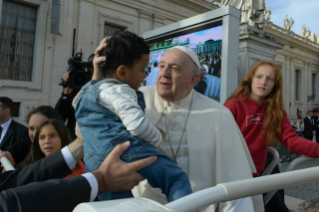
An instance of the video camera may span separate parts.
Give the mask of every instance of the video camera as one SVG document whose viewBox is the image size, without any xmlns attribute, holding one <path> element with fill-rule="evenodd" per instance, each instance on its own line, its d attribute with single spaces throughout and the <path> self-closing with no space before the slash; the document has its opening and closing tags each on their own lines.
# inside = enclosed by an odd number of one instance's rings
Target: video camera
<svg viewBox="0 0 319 212">
<path fill-rule="evenodd" d="M 71 57 L 68 61 L 68 71 L 70 71 L 69 77 L 66 83 L 63 79 L 61 79 L 62 81 L 59 85 L 63 86 L 63 88 L 68 87 L 72 89 L 80 90 L 82 87 L 84 85 L 91 80 L 92 76 L 92 74 L 86 70 L 88 69 L 86 68 L 93 68 L 93 63 L 91 62 L 82 62 L 82 55 L 83 55 L 82 51 L 77 53 L 76 53 L 74 57 Z"/>
</svg>

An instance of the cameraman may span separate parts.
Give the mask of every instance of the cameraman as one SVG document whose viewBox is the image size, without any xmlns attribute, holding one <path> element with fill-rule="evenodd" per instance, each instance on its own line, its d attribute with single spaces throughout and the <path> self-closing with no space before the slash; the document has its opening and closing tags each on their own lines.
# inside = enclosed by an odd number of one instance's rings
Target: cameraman
<svg viewBox="0 0 319 212">
<path fill-rule="evenodd" d="M 75 111 L 72 105 L 73 98 L 76 96 L 79 91 L 79 90 L 75 89 L 71 89 L 68 85 L 68 80 L 70 72 L 70 71 L 66 73 L 62 76 L 63 83 L 62 81 L 63 89 L 62 95 L 59 99 L 55 107 L 55 110 L 59 113 L 65 123 L 66 119 L 67 121 L 67 127 L 73 141 L 76 138 L 75 129 L 76 124 Z M 92 63 L 95 55 L 96 54 L 91 54 L 88 59 L 88 62 Z M 88 71 L 92 74 L 93 74 L 93 68 L 87 68 Z"/>
</svg>

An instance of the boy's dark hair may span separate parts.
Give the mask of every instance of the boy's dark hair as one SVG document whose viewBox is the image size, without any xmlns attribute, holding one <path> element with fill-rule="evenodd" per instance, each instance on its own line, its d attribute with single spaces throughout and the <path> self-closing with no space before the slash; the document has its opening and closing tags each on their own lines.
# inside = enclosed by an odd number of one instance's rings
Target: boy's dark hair
<svg viewBox="0 0 319 212">
<path fill-rule="evenodd" d="M 10 114 L 12 115 L 14 107 L 14 103 L 13 103 L 12 99 L 11 99 L 7 97 L 0 97 L 1 106 L 3 110 L 7 108 L 11 109 L 10 110 Z"/>
<path fill-rule="evenodd" d="M 99 64 L 102 72 L 105 77 L 109 76 L 114 73 L 117 68 L 121 65 L 124 65 L 131 68 L 135 62 L 141 58 L 143 54 L 150 54 L 149 46 L 144 39 L 131 32 L 127 31 L 122 31 L 114 34 L 107 43 L 106 47 L 104 49 L 99 55 L 106 56 L 106 61 Z"/>
</svg>

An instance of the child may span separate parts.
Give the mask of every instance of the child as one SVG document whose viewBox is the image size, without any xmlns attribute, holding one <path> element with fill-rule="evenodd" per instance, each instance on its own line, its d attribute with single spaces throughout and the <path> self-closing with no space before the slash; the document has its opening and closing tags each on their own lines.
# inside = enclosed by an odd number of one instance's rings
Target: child
<svg viewBox="0 0 319 212">
<path fill-rule="evenodd" d="M 84 142 L 84 160 L 87 171 L 92 171 L 98 168 L 110 152 L 116 145 L 127 141 L 131 141 L 131 146 L 120 158 L 126 162 L 131 162 L 154 155 L 157 155 L 157 161 L 151 165 L 139 171 L 140 174 L 147 179 L 151 186 L 161 188 L 163 193 L 166 194 L 168 201 L 172 201 L 192 193 L 187 175 L 168 157 L 160 153 L 155 149 L 159 146 L 162 139 L 161 132 L 152 125 L 144 115 L 145 104 L 143 94 L 138 89 L 146 76 L 144 71 L 149 61 L 149 55 L 150 51 L 148 46 L 144 40 L 133 33 L 126 31 L 117 33 L 108 41 L 107 45 L 101 54 L 106 56 L 106 61 L 100 64 L 100 67 L 105 79 L 99 82 L 91 81 L 84 86 L 79 94 L 75 99 L 76 105 L 76 115 L 77 121 L 80 127 Z M 133 197 L 131 191 L 116 193 L 103 193 L 99 195 L 99 200 L 107 200 Z"/>
<path fill-rule="evenodd" d="M 25 160 L 17 166 L 20 167 L 35 162 L 43 158 L 45 158 L 54 153 L 58 151 L 72 142 L 69 132 L 67 128 L 63 122 L 59 119 L 50 119 L 41 124 L 34 137 L 34 140 L 31 145 L 31 150 L 29 154 Z M 82 161 L 79 161 L 76 166 L 72 171 L 72 174 L 68 175 L 66 178 L 83 174 L 85 173 L 85 167 Z"/>
<path fill-rule="evenodd" d="M 241 82 L 238 88 L 227 98 L 225 105 L 232 113 L 245 139 L 256 168 L 258 172 L 253 176 L 259 176 L 259 172 L 263 171 L 265 167 L 266 158 L 268 146 L 272 146 L 276 144 L 277 140 L 289 149 L 295 152 L 306 155 L 310 157 L 319 157 L 319 144 L 313 142 L 298 136 L 295 129 L 293 129 L 284 108 L 282 86 L 282 77 L 280 68 L 274 62 L 268 61 L 259 61 L 254 65 Z M 266 211 L 281 211 L 279 212 L 289 211 L 282 200 L 284 199 L 277 192 L 273 199 L 266 206 Z"/>
</svg>

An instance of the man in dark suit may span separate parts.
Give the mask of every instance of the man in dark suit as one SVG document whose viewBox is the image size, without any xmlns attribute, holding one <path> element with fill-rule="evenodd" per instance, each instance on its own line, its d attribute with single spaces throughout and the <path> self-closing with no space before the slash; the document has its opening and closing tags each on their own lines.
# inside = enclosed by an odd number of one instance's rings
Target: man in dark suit
<svg viewBox="0 0 319 212">
<path fill-rule="evenodd" d="M 0 149 L 3 151 L 7 150 L 13 145 L 22 139 L 28 137 L 28 129 L 24 126 L 12 120 L 11 116 L 13 112 L 13 102 L 10 98 L 6 97 L 0 97 Z"/>
<path fill-rule="evenodd" d="M 313 115 L 314 125 L 315 130 L 316 134 L 316 142 L 319 143 L 319 116 L 317 115 Z"/>
<path fill-rule="evenodd" d="M 127 142 L 116 146 L 114 150 L 110 153 L 100 167 L 100 168 L 90 173 L 65 179 L 59 179 L 71 174 L 71 167 L 75 167 L 76 162 L 80 160 L 83 156 L 83 148 L 81 140 L 77 139 L 68 146 L 44 159 L 20 168 L 14 171 L 9 171 L 0 175 L 0 211 L 55 211 L 72 211 L 75 206 L 83 202 L 93 201 L 97 195 L 97 193 L 126 191 L 131 189 L 144 178 L 136 172 L 156 161 L 154 156 L 138 161 L 131 163 L 125 163 L 120 158 L 123 152 L 129 148 L 130 144 Z"/>
<path fill-rule="evenodd" d="M 314 126 L 312 122 L 312 117 L 313 115 L 312 111 L 308 111 L 307 116 L 306 118 L 305 116 L 304 123 L 304 129 L 303 133 L 304 137 L 305 138 L 309 140 L 312 140 L 313 139 L 313 135 L 315 135 L 316 134 Z"/>
</svg>

